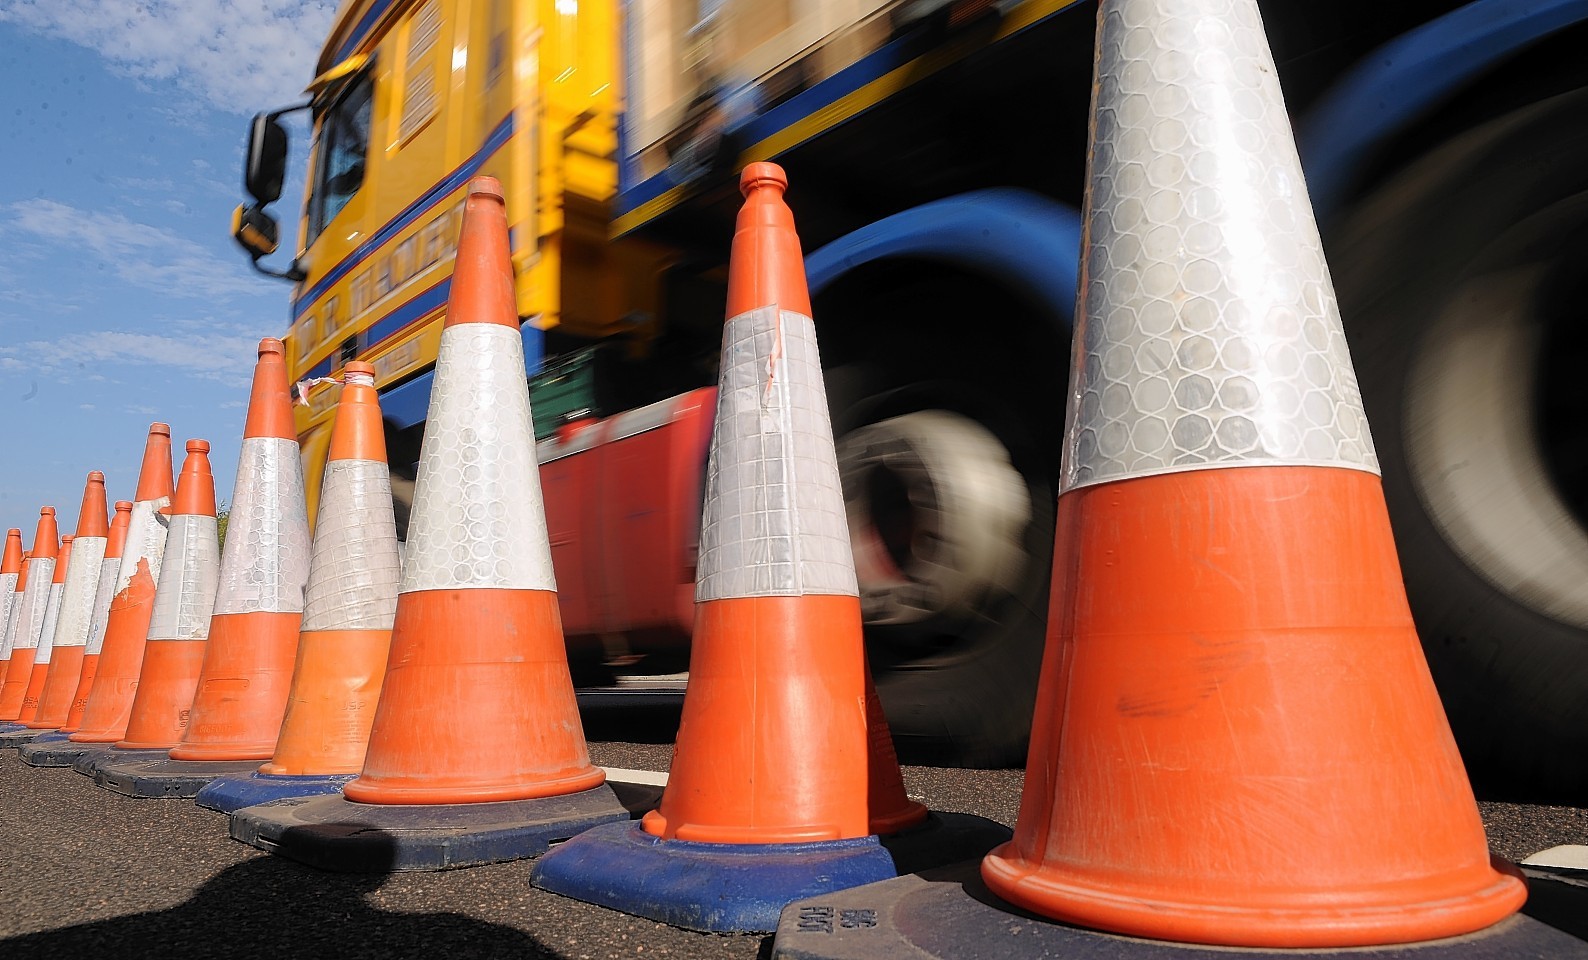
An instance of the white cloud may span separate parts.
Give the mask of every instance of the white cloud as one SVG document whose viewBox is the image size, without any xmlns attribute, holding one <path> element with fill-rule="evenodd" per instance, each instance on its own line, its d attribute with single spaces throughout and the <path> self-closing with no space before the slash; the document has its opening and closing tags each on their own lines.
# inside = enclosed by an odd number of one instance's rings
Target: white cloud
<svg viewBox="0 0 1588 960">
<path fill-rule="evenodd" d="M 179 337 L 119 331 L 99 331 L 77 334 L 55 341 L 38 340 L 0 347 L 0 368 L 46 372 L 83 369 L 105 365 L 155 366 L 177 371 L 179 375 L 237 385 L 247 385 L 257 354 L 257 337 L 228 332 L 186 335 Z"/>
<path fill-rule="evenodd" d="M 10 217 L 0 221 L 0 236 L 18 232 L 69 249 L 74 256 L 91 255 L 125 282 L 174 297 L 219 298 L 279 292 L 277 288 L 249 272 L 241 255 L 233 261 L 218 258 L 196 243 L 170 231 L 133 221 L 117 213 L 79 209 L 47 198 L 17 202 L 7 207 Z"/>
<path fill-rule="evenodd" d="M 76 43 L 100 53 L 118 72 L 147 81 L 172 81 L 217 109 L 246 115 L 295 98 L 312 76 L 320 45 L 329 29 L 336 0 L 69 0 L 0 0 L 0 20 Z"/>
</svg>

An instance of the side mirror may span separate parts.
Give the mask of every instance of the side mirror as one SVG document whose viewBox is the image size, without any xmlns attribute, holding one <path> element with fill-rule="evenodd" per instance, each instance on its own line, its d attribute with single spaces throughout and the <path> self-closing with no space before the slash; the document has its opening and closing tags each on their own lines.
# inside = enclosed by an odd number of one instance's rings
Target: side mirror
<svg viewBox="0 0 1588 960">
<path fill-rule="evenodd" d="M 287 154 L 287 133 L 274 113 L 255 114 L 251 125 L 247 148 L 245 174 L 245 188 L 261 207 L 276 201 L 281 195 L 285 174 Z"/>
<path fill-rule="evenodd" d="M 257 205 L 244 205 L 236 207 L 232 219 L 232 234 L 237 243 L 249 254 L 255 269 L 266 275 L 300 282 L 306 277 L 303 270 L 295 260 L 286 271 L 279 272 L 262 266 L 258 260 L 273 253 L 278 249 L 279 226 L 276 220 Z"/>
<path fill-rule="evenodd" d="M 257 206 L 239 205 L 234 212 L 232 220 L 232 231 L 234 239 L 255 259 L 270 255 L 278 248 L 279 228 L 276 220 Z"/>
</svg>

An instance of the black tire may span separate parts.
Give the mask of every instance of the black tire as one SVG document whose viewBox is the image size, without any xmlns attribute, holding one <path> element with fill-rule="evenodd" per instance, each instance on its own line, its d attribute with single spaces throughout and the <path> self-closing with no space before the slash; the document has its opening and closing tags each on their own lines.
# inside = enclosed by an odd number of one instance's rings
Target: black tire
<svg viewBox="0 0 1588 960">
<path fill-rule="evenodd" d="M 1481 798 L 1584 803 L 1588 796 L 1588 581 L 1574 575 L 1588 559 L 1588 537 L 1583 528 L 1583 463 L 1588 407 L 1579 400 L 1571 418 L 1550 414 L 1545 400 L 1588 361 L 1582 350 L 1581 318 L 1580 298 L 1588 287 L 1588 92 L 1579 90 L 1539 101 L 1456 135 L 1427 151 L 1352 207 L 1326 239 L 1347 332 L 1383 470 L 1384 484 L 1413 614 L 1463 757 Z M 1488 314 L 1483 291 L 1509 291 Z M 1499 345 L 1485 357 L 1480 339 Z"/>
<path fill-rule="evenodd" d="M 1063 430 L 1063 400 L 1068 360 L 1068 333 L 1062 322 L 990 281 L 937 263 L 886 261 L 847 275 L 820 295 L 816 307 L 835 435 L 842 451 L 854 431 L 918 412 L 945 411 L 973 422 L 997 439 L 1024 487 L 1029 502 L 1025 526 L 1018 536 L 1023 562 L 1015 572 L 1002 574 L 972 616 L 938 617 L 904 625 L 867 620 L 867 653 L 901 762 L 990 769 L 1025 763 L 1044 644 L 1051 575 L 1058 456 Z M 845 475 L 846 499 L 857 496 L 841 451 L 840 469 Z"/>
</svg>

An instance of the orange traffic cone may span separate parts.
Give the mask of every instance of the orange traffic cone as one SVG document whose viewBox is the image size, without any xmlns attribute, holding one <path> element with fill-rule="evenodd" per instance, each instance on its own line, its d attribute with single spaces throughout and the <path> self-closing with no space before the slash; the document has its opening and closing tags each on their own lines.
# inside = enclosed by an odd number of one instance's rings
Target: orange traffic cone
<svg viewBox="0 0 1588 960">
<path fill-rule="evenodd" d="M 34 653 L 34 660 L 17 723 L 30 731 L 37 716 L 52 657 L 54 635 L 58 622 L 66 575 L 69 568 L 73 535 L 62 536 L 46 604 L 45 614 Z"/>
<path fill-rule="evenodd" d="M 81 678 L 96 593 L 108 544 L 109 535 L 103 473 L 94 470 L 88 476 L 70 555 L 70 563 L 62 562 L 65 571 L 59 611 L 49 656 L 49 666 L 36 716 L 29 726 L 39 730 L 52 730 L 64 725 L 71 709 L 72 699 Z"/>
<path fill-rule="evenodd" d="M 350 361 L 344 368 L 344 382 L 330 444 L 304 602 L 304 616 L 292 686 L 274 757 L 252 776 L 217 778 L 196 795 L 198 805 L 226 813 L 269 800 L 335 792 L 361 768 L 386 666 L 399 582 L 399 558 L 381 413 L 374 384 L 374 366 Z"/>
<path fill-rule="evenodd" d="M 643 828 L 605 827 L 572 840 L 538 863 L 533 882 L 545 889 L 681 926 L 712 931 L 773 930 L 779 910 L 792 899 L 894 876 L 898 867 L 873 833 L 894 832 L 925 820 L 926 809 L 908 800 L 864 657 L 860 603 L 800 245 L 783 195 L 788 183 L 776 164 L 754 163 L 741 176 L 744 201 L 733 242 L 719 391 L 703 512 L 689 685 L 671 771 L 659 808 L 643 817 Z M 974 856 L 1007 835 L 1000 826 L 971 818 L 971 845 L 940 836 L 920 847 L 937 847 L 945 860 Z"/>
<path fill-rule="evenodd" d="M 24 702 L 32 677 L 39 639 L 42 634 L 59 552 L 59 539 L 54 507 L 42 507 L 33 545 L 18 582 L 23 589 L 9 641 L 12 647 L 9 667 L 0 694 L 0 721 L 18 721 L 23 711 Z"/>
<path fill-rule="evenodd" d="M 31 742 L 20 746 L 19 753 L 23 761 L 32 766 L 69 766 L 88 749 L 69 741 L 70 734 L 79 729 L 88 698 L 97 677 L 97 669 L 108 610 L 119 571 L 120 558 L 124 548 L 132 505 L 128 500 L 116 503 L 116 513 L 110 525 L 108 543 L 96 590 L 88 639 L 82 661 L 78 684 L 66 720 L 58 730 L 44 733 Z M 48 698 L 48 680 L 45 694 Z"/>
<path fill-rule="evenodd" d="M 110 606 L 114 596 L 134 504 L 129 501 L 117 501 L 114 506 L 115 513 L 111 521 L 107 548 L 96 591 L 90 630 L 82 665 L 81 675 L 66 722 L 60 727 L 63 733 L 69 734 L 79 730 L 98 672 L 98 663 L 101 659 Z"/>
<path fill-rule="evenodd" d="M 221 565 L 219 586 L 200 680 L 183 741 L 170 752 L 172 760 L 205 761 L 268 759 L 273 752 L 287 702 L 301 621 L 310 545 L 298 443 L 295 435 L 282 341 L 266 337 L 260 345 Z"/>
<path fill-rule="evenodd" d="M 1143 0 L 1114 0 L 1100 10 L 1094 143 L 1054 565 L 1057 577 L 1027 777 L 1015 839 L 985 859 L 987 887 L 1019 906 L 1063 921 L 1141 937 L 1237 946 L 1347 947 L 1455 937 L 1493 924 L 1519 909 L 1526 892 L 1514 869 L 1491 865 L 1481 820 L 1410 618 L 1361 400 L 1255 0 L 1226 0 L 1215 10 Z M 1184 163 L 1154 151 L 1186 137 L 1194 151 Z M 1187 48 L 1138 42 L 1138 36 L 1186 37 Z"/>
<path fill-rule="evenodd" d="M 19 610 L 22 589 L 19 583 L 24 555 L 20 528 L 10 528 L 7 532 L 3 555 L 0 561 L 0 689 L 3 689 L 4 676 L 9 667 L 12 632 L 15 612 Z"/>
<path fill-rule="evenodd" d="M 78 730 L 70 735 L 70 742 L 86 746 L 114 743 L 125 737 L 138 684 L 167 539 L 173 486 L 169 425 L 155 422 L 149 428 L 129 525 L 105 628 L 97 675 Z"/>
<path fill-rule="evenodd" d="M 311 823 L 355 822 L 377 829 L 428 822 L 436 829 L 395 836 L 397 870 L 462 866 L 451 847 L 506 815 L 511 825 L 475 848 L 482 862 L 535 855 L 573 831 L 628 815 L 589 758 L 574 695 L 559 618 L 513 290 L 505 203 L 497 181 L 478 177 L 467 188 L 448 311 L 442 334 L 416 485 L 388 664 L 361 774 L 344 788 L 345 797 L 316 797 L 280 811 L 270 804 L 241 811 L 232 820 L 233 837 L 266 843 L 291 856 L 340 869 L 357 869 L 358 841 L 345 827 L 317 832 Z M 282 820 L 243 819 L 251 811 L 283 813 Z M 444 817 L 422 808 L 457 804 Z"/>
<path fill-rule="evenodd" d="M 142 665 L 124 738 L 100 762 L 119 762 L 118 751 L 167 751 L 179 742 L 186 727 L 203 660 L 218 581 L 219 551 L 213 480 L 207 454 L 211 446 L 205 440 L 190 440 L 171 507 L 169 530 L 149 624 Z"/>
</svg>

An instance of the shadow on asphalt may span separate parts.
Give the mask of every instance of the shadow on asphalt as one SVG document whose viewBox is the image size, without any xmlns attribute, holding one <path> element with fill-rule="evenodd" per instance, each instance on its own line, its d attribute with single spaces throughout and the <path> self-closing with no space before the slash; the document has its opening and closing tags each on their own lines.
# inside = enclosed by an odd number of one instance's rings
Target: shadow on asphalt
<svg viewBox="0 0 1588 960">
<path fill-rule="evenodd" d="M 451 912 L 398 913 L 373 907 L 365 898 L 383 885 L 391 871 L 360 874 L 322 873 L 272 857 L 260 857 L 225 869 L 204 883 L 189 900 L 178 906 L 0 940 L 0 956 L 10 960 L 63 960 L 82 957 L 178 960 L 221 957 L 225 960 L 291 960 L 296 957 L 377 958 L 425 957 L 540 958 L 556 955 L 523 931 Z"/>
</svg>

